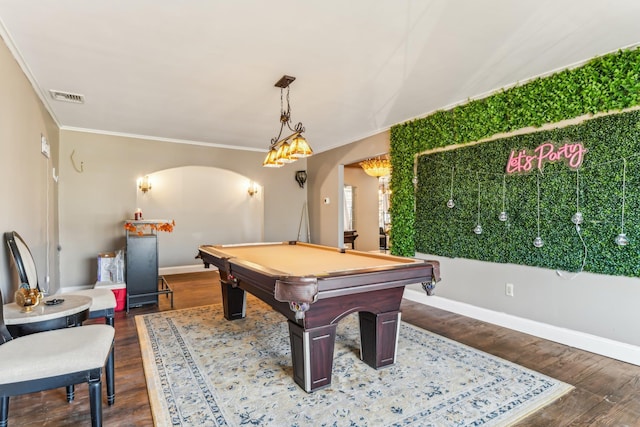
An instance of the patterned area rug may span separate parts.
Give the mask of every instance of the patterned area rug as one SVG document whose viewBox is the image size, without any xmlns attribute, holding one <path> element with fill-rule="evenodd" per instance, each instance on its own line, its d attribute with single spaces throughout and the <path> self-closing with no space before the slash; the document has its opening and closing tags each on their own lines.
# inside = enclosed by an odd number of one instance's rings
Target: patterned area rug
<svg viewBox="0 0 640 427">
<path fill-rule="evenodd" d="M 339 322 L 331 387 L 307 394 L 293 382 L 286 318 L 252 299 L 246 320 L 224 321 L 221 306 L 208 306 L 136 316 L 136 320 L 154 421 L 157 426 L 428 426 L 505 426 L 523 418 L 572 389 L 569 385 L 405 323 L 401 324 L 396 365 L 379 370 L 372 369 L 359 359 L 359 336 L 356 313 Z"/>
</svg>

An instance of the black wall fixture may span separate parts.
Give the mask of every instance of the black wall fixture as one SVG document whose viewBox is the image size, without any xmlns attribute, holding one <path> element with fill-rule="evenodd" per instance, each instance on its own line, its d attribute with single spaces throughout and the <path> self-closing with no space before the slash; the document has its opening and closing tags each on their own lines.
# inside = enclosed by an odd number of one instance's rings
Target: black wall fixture
<svg viewBox="0 0 640 427">
<path fill-rule="evenodd" d="M 299 170 L 301 171 L 296 171 L 295 178 L 301 188 L 304 188 L 304 185 L 307 179 L 307 174 L 305 170 Z"/>
</svg>

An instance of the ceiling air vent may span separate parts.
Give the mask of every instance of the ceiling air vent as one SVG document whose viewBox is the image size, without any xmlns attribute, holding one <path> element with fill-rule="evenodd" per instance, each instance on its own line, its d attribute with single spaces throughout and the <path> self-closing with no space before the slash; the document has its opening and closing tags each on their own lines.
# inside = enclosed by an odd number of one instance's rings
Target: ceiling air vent
<svg viewBox="0 0 640 427">
<path fill-rule="evenodd" d="M 84 95 L 54 90 L 50 90 L 51 97 L 55 100 L 60 101 L 76 103 L 80 103 L 80 104 L 84 103 Z"/>
</svg>

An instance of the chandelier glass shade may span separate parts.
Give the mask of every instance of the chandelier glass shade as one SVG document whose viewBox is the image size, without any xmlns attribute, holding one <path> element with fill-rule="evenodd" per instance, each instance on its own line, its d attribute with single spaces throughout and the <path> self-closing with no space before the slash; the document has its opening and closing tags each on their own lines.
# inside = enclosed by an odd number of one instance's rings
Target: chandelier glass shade
<svg viewBox="0 0 640 427">
<path fill-rule="evenodd" d="M 295 159 L 307 157 L 311 156 L 314 153 L 304 137 L 301 133 L 297 133 L 296 137 L 293 137 L 289 145 L 289 155 Z"/>
<path fill-rule="evenodd" d="M 280 131 L 276 137 L 272 138 L 268 153 L 263 163 L 263 167 L 281 167 L 285 164 L 294 162 L 300 158 L 311 156 L 313 151 L 303 135 L 305 129 L 301 122 L 292 127 L 291 124 L 291 111 L 289 99 L 289 86 L 296 78 L 284 75 L 275 85 L 281 89 Z M 292 132 L 289 136 L 282 138 L 282 134 L 285 126 Z M 284 89 L 286 89 L 286 110 L 284 103 Z"/>
<path fill-rule="evenodd" d="M 391 165 L 389 160 L 385 158 L 379 158 L 368 159 L 364 161 L 359 163 L 362 168 L 367 175 L 374 177 L 380 177 L 390 175 L 391 171 Z"/>
</svg>

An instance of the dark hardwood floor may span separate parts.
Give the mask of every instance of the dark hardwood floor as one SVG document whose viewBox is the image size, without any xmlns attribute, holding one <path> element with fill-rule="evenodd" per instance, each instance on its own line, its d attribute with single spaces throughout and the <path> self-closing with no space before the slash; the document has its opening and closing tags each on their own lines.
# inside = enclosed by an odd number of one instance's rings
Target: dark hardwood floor
<svg viewBox="0 0 640 427">
<path fill-rule="evenodd" d="M 418 326 L 566 382 L 576 387 L 572 392 L 520 422 L 517 426 L 640 426 L 640 367 L 614 360 L 458 315 L 405 300 L 403 304 L 403 320 Z M 104 404 L 104 426 L 148 426 L 153 425 L 134 319 L 136 315 L 170 309 L 168 299 L 161 295 L 159 306 L 147 306 L 116 314 L 116 404 L 110 407 Z M 87 385 L 78 385 L 74 403 L 66 403 L 64 388 L 11 398 L 9 410 L 9 426 L 69 426 L 90 425 Z M 217 272 L 206 272 L 165 276 L 173 289 L 175 309 L 219 303 L 220 297 Z M 250 299 L 247 312 L 251 313 Z"/>
</svg>

